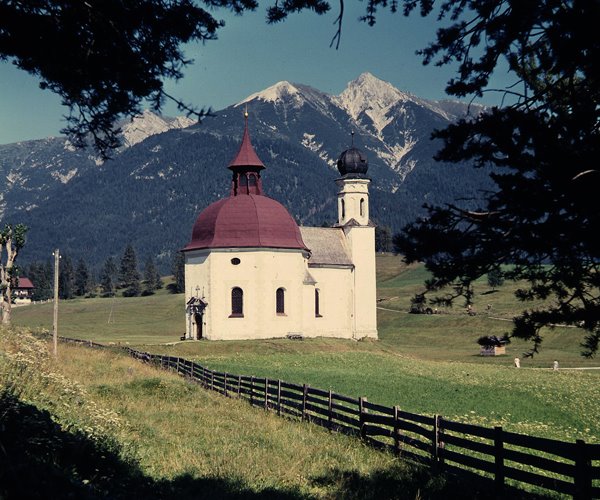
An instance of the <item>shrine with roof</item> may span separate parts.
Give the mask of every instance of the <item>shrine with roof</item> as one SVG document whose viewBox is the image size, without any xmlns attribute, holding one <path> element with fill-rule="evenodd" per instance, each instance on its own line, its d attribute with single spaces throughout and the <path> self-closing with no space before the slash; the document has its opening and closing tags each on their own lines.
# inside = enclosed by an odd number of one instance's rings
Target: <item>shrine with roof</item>
<svg viewBox="0 0 600 500">
<path fill-rule="evenodd" d="M 215 340 L 302 337 L 377 338 L 376 315 L 375 250 L 374 225 L 369 221 L 368 164 L 363 153 L 354 146 L 343 152 L 338 161 L 339 178 L 335 181 L 338 187 L 338 222 L 331 228 L 299 226 L 282 204 L 265 195 L 261 173 L 266 168 L 252 147 L 246 113 L 246 123 L 239 151 L 228 167 L 232 172 L 230 195 L 211 204 L 200 213 L 193 227 L 191 241 L 183 250 L 185 257 L 186 309 L 186 338 Z"/>
</svg>

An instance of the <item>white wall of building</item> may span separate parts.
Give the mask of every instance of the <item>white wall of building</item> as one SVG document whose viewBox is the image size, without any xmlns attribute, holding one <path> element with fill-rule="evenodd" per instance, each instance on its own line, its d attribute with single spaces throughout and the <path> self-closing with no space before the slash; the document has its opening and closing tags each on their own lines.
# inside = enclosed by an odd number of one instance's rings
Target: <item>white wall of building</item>
<svg viewBox="0 0 600 500">
<path fill-rule="evenodd" d="M 192 297 L 198 296 L 208 303 L 203 316 L 203 337 L 211 340 L 250 339 L 285 337 L 289 334 L 300 334 L 305 337 L 324 337 L 357 338 L 354 332 L 354 271 L 350 268 L 307 268 L 307 260 L 300 250 L 249 249 L 213 249 L 186 252 L 186 302 Z M 243 317 L 231 317 L 231 291 L 235 286 L 243 289 Z M 281 287 L 285 290 L 285 314 L 276 314 L 276 290 Z M 195 338 L 195 325 L 188 315 L 186 323 L 186 337 Z M 315 313 L 315 289 L 319 290 L 319 317 Z M 315 284 L 304 284 L 307 269 L 315 280 Z M 231 263 L 236 257 L 241 261 L 237 266 Z"/>
<path fill-rule="evenodd" d="M 306 336 L 319 337 L 353 338 L 353 271 L 349 268 L 316 268 L 310 267 L 309 271 L 316 281 L 316 285 L 305 288 L 309 289 L 306 300 L 313 307 L 306 307 L 306 325 L 312 325 L 312 329 L 306 328 Z M 315 317 L 315 289 L 319 289 L 319 317 Z"/>
<path fill-rule="evenodd" d="M 284 337 L 290 333 L 303 333 L 304 289 L 305 260 L 302 250 L 258 249 L 212 249 L 206 258 L 202 259 L 202 254 L 207 251 L 188 251 L 186 261 L 186 299 L 198 288 L 205 291 L 203 298 L 208 304 L 204 316 L 204 337 L 208 339 L 235 339 Z M 243 289 L 243 317 L 231 317 L 231 292 L 234 287 Z M 276 292 L 277 288 L 284 288 L 285 314 L 276 314 Z M 232 264 L 232 258 L 241 260 L 238 265 Z"/>
<path fill-rule="evenodd" d="M 354 288 L 354 330 L 357 338 L 368 337 L 377 338 L 376 295 L 376 271 L 374 226 L 350 226 L 344 229 L 347 236 L 347 242 L 351 252 L 353 261 L 355 265 L 353 290 Z"/>
</svg>

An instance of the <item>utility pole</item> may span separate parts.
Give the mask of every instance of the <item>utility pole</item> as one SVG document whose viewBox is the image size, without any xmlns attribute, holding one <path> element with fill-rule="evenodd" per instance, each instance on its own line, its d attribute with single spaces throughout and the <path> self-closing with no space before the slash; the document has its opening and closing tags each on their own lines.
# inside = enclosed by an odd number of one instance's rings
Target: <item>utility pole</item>
<svg viewBox="0 0 600 500">
<path fill-rule="evenodd" d="M 53 339 L 54 355 L 57 356 L 58 323 L 58 302 L 59 280 L 59 262 L 60 256 L 59 249 L 57 249 L 53 252 L 54 258 L 54 308 L 53 331 Z"/>
</svg>

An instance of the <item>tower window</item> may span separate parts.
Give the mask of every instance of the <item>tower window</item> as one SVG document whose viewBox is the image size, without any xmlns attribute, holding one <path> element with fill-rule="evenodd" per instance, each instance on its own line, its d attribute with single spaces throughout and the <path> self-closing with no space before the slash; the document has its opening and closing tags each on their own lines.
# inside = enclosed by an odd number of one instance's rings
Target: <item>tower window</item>
<svg viewBox="0 0 600 500">
<path fill-rule="evenodd" d="M 278 288 L 276 291 L 276 313 L 279 315 L 284 315 L 285 313 L 285 292 L 284 288 Z"/>
<path fill-rule="evenodd" d="M 343 198 L 341 201 L 341 214 L 342 220 L 345 219 L 345 201 Z"/>
<path fill-rule="evenodd" d="M 238 287 L 234 287 L 231 292 L 231 317 L 243 317 L 243 290 Z"/>
<path fill-rule="evenodd" d="M 315 317 L 322 317 L 322 315 L 320 313 L 320 293 L 318 289 L 315 289 Z"/>
<path fill-rule="evenodd" d="M 238 177 L 238 194 L 248 194 L 248 179 L 246 175 L 247 174 L 241 173 Z"/>
<path fill-rule="evenodd" d="M 361 198 L 360 201 L 360 216 L 363 217 L 364 217 L 365 213 L 364 208 L 365 210 L 365 202 L 364 198 Z"/>
</svg>

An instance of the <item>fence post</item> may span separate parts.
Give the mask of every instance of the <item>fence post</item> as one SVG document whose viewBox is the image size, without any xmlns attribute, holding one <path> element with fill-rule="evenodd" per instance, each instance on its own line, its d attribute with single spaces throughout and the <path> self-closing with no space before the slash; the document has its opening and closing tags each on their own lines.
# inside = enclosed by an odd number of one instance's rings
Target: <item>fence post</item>
<svg viewBox="0 0 600 500">
<path fill-rule="evenodd" d="M 399 410 L 398 406 L 394 406 L 393 408 L 394 430 L 393 428 L 394 446 L 394 450 L 396 455 L 400 455 L 400 440 L 399 417 Z"/>
<path fill-rule="evenodd" d="M 267 410 L 268 410 L 268 393 L 269 379 L 267 378 L 265 378 L 265 390 L 264 409 Z"/>
<path fill-rule="evenodd" d="M 580 500 L 592 498 L 592 488 L 591 465 L 591 461 L 588 454 L 588 450 L 585 441 L 578 439 L 575 444 L 576 455 L 575 458 L 575 475 L 574 479 L 575 483 L 574 500 Z"/>
<path fill-rule="evenodd" d="M 495 470 L 494 481 L 497 494 L 503 491 L 505 478 L 504 465 L 504 453 L 503 430 L 501 426 L 496 426 L 494 429 L 494 448 Z"/>
<path fill-rule="evenodd" d="M 224 375 L 224 394 L 227 398 L 228 397 L 227 386 L 227 372 L 225 372 Z"/>
<path fill-rule="evenodd" d="M 328 429 L 331 430 L 332 426 L 332 391 L 330 388 L 328 396 Z"/>
<path fill-rule="evenodd" d="M 365 407 L 364 403 L 368 401 L 366 397 L 359 397 L 359 415 L 360 435 L 361 439 L 366 439 L 367 436 L 366 431 L 365 414 L 369 412 Z"/>
<path fill-rule="evenodd" d="M 238 375 L 238 383 L 237 392 L 238 398 L 240 397 L 241 393 L 241 382 L 242 378 L 241 375 Z"/>
<path fill-rule="evenodd" d="M 254 376 L 251 376 L 250 389 L 250 403 L 252 407 L 253 405 L 253 398 L 254 380 Z"/>
<path fill-rule="evenodd" d="M 306 420 L 307 419 L 306 412 L 306 407 L 308 391 L 308 385 L 304 383 L 303 387 L 303 391 L 302 410 L 302 420 Z"/>
<path fill-rule="evenodd" d="M 214 391 L 214 371 L 215 370 L 211 371 L 211 380 L 210 389 Z"/>
<path fill-rule="evenodd" d="M 439 415 L 435 414 L 433 419 L 432 442 L 432 460 L 434 465 L 437 465 L 439 458 Z"/>
<path fill-rule="evenodd" d="M 282 380 L 278 379 L 277 386 L 277 413 L 279 417 L 281 414 L 281 381 Z"/>
<path fill-rule="evenodd" d="M 181 373 L 180 372 L 180 358 L 178 357 L 177 356 L 176 369 L 177 374 Z M 184 367 L 185 365 L 185 360 L 184 362 Z"/>
</svg>

